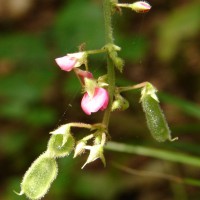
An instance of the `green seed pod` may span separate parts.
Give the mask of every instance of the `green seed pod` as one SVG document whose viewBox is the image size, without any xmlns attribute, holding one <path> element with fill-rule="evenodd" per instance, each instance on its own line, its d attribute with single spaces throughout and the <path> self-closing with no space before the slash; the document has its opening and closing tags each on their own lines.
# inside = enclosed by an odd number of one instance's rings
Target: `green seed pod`
<svg viewBox="0 0 200 200">
<path fill-rule="evenodd" d="M 56 160 L 50 157 L 49 157 L 47 153 L 43 153 L 45 154 L 40 155 L 32 164 L 25 174 L 22 181 L 21 186 L 21 194 L 25 194 L 29 199 L 33 200 L 37 200 L 42 198 L 48 191 L 52 182 L 56 178 L 58 170 Z"/>
<path fill-rule="evenodd" d="M 56 158 L 57 157 L 63 157 L 68 156 L 73 149 L 74 147 L 75 141 L 72 135 L 71 134 L 63 135 L 60 134 L 56 135 L 52 135 L 48 143 L 48 151 L 50 152 L 51 156 Z M 66 137 L 68 138 L 65 138 Z M 63 142 L 64 141 L 66 142 Z"/>
<path fill-rule="evenodd" d="M 143 109 L 145 113 L 148 127 L 154 139 L 155 139 L 159 142 L 163 142 L 167 140 L 173 141 L 174 140 L 178 138 L 171 139 L 171 132 L 168 126 L 167 122 L 161 109 L 159 103 L 158 99 L 155 93 L 157 91 L 156 90 L 150 83 L 146 83 L 148 84 L 143 88 L 142 93 L 141 101 Z"/>
</svg>

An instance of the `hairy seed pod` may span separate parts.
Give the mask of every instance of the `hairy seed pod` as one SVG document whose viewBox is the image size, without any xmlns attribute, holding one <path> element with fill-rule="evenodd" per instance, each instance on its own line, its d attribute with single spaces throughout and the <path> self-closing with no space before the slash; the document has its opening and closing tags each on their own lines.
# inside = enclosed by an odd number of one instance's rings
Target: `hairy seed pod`
<svg viewBox="0 0 200 200">
<path fill-rule="evenodd" d="M 58 170 L 57 164 L 54 158 L 49 157 L 47 153 L 43 153 L 45 154 L 40 155 L 32 164 L 25 174 L 22 181 L 21 186 L 21 194 L 25 194 L 29 199 L 33 200 L 37 200 L 42 198 L 48 191 L 52 182 L 56 178 Z"/>
<path fill-rule="evenodd" d="M 162 142 L 168 140 L 172 141 L 171 136 L 170 130 L 168 126 L 167 122 L 161 109 L 158 101 L 157 101 L 150 95 L 145 95 L 141 100 L 142 106 L 145 113 L 148 127 L 154 139 L 155 138 L 157 141 Z"/>
<path fill-rule="evenodd" d="M 56 158 L 57 157 L 64 157 L 69 155 L 73 149 L 74 147 L 75 141 L 72 135 L 71 134 L 67 134 L 67 136 L 65 135 L 60 134 L 56 135 L 52 135 L 48 143 L 48 151 L 50 152 L 51 156 Z M 66 138 L 64 137 L 68 137 Z M 62 142 L 64 141 L 66 142 Z"/>
</svg>

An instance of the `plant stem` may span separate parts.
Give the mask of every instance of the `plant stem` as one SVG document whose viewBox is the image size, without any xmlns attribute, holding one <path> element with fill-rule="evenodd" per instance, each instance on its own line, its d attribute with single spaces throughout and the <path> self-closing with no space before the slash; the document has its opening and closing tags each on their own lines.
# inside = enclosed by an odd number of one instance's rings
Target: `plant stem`
<svg viewBox="0 0 200 200">
<path fill-rule="evenodd" d="M 106 49 L 99 49 L 95 50 L 92 50 L 84 51 L 88 54 L 94 54 L 105 53 L 106 51 Z"/>
<path fill-rule="evenodd" d="M 109 52 L 107 52 L 107 66 L 108 84 L 109 100 L 109 104 L 104 114 L 103 121 L 102 123 L 108 128 L 109 120 L 110 118 L 111 108 L 113 100 L 114 93 L 115 87 L 115 67 L 109 55 Z M 106 44 L 114 44 L 113 40 L 114 41 L 112 29 L 112 6 L 110 0 L 103 0 L 103 10 L 104 14 L 105 32 L 105 40 Z"/>
<path fill-rule="evenodd" d="M 132 90 L 139 89 L 145 87 L 148 82 L 143 82 L 141 83 L 136 85 L 124 87 L 119 87 L 117 88 L 119 93 L 122 92 L 124 92 Z"/>
<path fill-rule="evenodd" d="M 90 129 L 93 127 L 91 124 L 89 124 L 81 123 L 77 122 L 72 122 L 67 124 L 71 127 L 83 128 Z"/>
<path fill-rule="evenodd" d="M 165 150 L 157 149 L 143 146 L 137 145 L 137 146 L 120 143 L 114 142 L 108 142 L 106 146 L 105 147 L 107 150 L 119 152 L 134 154 L 152 157 L 169 161 L 192 165 L 198 167 L 200 167 L 200 159 L 197 157 L 192 156 L 182 153 L 177 153 Z"/>
</svg>

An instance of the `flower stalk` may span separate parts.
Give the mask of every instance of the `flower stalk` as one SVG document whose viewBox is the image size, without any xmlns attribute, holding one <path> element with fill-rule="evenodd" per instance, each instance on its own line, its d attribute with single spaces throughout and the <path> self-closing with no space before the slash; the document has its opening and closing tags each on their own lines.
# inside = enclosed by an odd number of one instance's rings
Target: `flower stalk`
<svg viewBox="0 0 200 200">
<path fill-rule="evenodd" d="M 114 93 L 115 87 L 115 67 L 113 62 L 109 54 L 111 53 L 108 50 L 107 52 L 107 68 L 108 84 L 109 102 L 109 104 L 104 114 L 103 121 L 102 123 L 108 128 L 108 127 L 110 116 L 113 100 Z M 107 44 L 111 44 L 114 45 L 114 41 L 112 25 L 112 5 L 110 1 L 111 0 L 103 0 L 103 7 L 104 17 L 105 35 L 105 40 Z M 114 49 L 113 50 L 114 52 Z"/>
</svg>

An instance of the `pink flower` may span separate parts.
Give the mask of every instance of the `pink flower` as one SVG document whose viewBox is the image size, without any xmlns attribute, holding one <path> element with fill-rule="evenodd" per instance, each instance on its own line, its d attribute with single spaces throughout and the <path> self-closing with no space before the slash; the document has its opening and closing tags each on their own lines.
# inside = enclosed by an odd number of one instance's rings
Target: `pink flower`
<svg viewBox="0 0 200 200">
<path fill-rule="evenodd" d="M 91 113 L 96 112 L 100 110 L 103 110 L 107 108 L 109 100 L 109 95 L 106 89 L 97 87 L 96 89 L 95 87 L 95 91 L 93 96 L 88 96 L 90 95 L 86 92 L 83 97 L 81 102 L 81 106 L 83 110 L 87 115 L 91 115 Z"/>
<path fill-rule="evenodd" d="M 74 67 L 77 61 L 76 58 L 75 58 L 68 56 L 63 56 L 65 57 L 56 58 L 55 60 L 58 65 L 62 70 L 67 71 L 71 71 Z"/>
<path fill-rule="evenodd" d="M 68 54 L 65 56 L 58 58 L 55 59 L 56 62 L 61 69 L 65 71 L 69 71 L 68 72 L 72 70 L 73 68 L 81 66 L 85 61 L 86 57 L 86 54 L 84 52 L 80 52 L 78 53 Z"/>
</svg>

